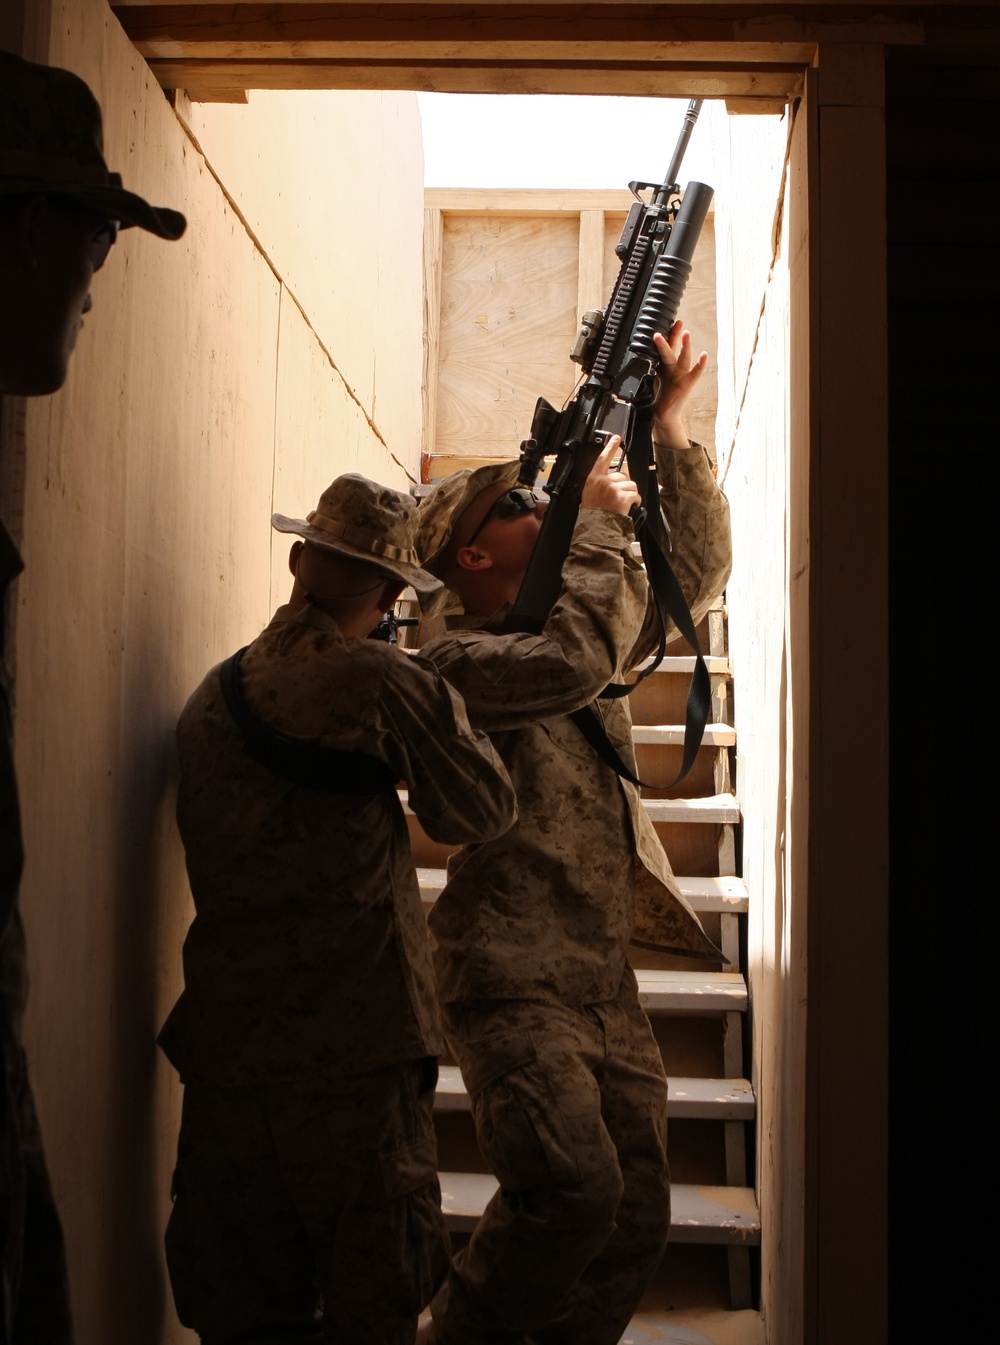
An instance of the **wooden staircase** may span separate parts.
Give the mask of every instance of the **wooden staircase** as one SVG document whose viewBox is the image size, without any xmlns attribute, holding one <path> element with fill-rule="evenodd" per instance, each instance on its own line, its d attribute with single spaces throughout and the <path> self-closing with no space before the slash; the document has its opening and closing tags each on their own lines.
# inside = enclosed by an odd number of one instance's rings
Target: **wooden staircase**
<svg viewBox="0 0 1000 1345">
<path fill-rule="evenodd" d="M 724 601 L 720 601 L 699 627 L 713 688 L 713 716 L 693 770 L 675 790 L 643 790 L 644 804 L 672 861 L 682 891 L 729 962 L 725 968 L 631 948 L 641 999 L 660 1045 L 668 1078 L 668 1150 L 673 1181 L 670 1244 L 660 1270 L 621 1345 L 672 1340 L 670 1310 L 679 1302 L 690 1306 L 691 1282 L 713 1308 L 750 1309 L 755 1298 L 754 1252 L 760 1241 L 759 1215 L 747 1172 L 756 1110 L 753 1088 L 745 1076 L 750 1009 L 741 934 L 749 897 L 737 872 L 739 805 L 732 791 L 729 754 L 737 739 L 731 723 L 730 670 L 726 649 Z M 444 1063 L 435 1104 L 444 1209 L 456 1241 L 469 1234 L 497 1185 L 476 1147 L 468 1096 L 456 1065 Z M 630 697 L 640 777 L 670 780 L 679 769 L 687 688 L 693 664 L 691 656 L 667 657 Z M 444 886 L 446 849 L 429 842 L 410 814 L 411 836 L 425 908 L 430 909 Z"/>
</svg>

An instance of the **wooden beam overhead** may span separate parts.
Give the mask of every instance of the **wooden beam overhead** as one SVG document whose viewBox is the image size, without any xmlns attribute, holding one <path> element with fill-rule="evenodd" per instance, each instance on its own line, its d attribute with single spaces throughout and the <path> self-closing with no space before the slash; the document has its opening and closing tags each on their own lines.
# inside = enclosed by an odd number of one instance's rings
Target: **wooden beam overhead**
<svg viewBox="0 0 1000 1345">
<path fill-rule="evenodd" d="M 761 98 L 772 102 L 794 97 L 801 86 L 802 66 L 790 65 L 694 64 L 687 62 L 599 64 L 594 62 L 494 61 L 485 60 L 421 65 L 403 61 L 299 61 L 277 62 L 150 60 L 149 67 L 164 88 L 185 88 L 196 102 L 202 96 L 199 90 L 296 89 L 393 89 L 470 93 L 605 94 L 648 97 Z"/>
<path fill-rule="evenodd" d="M 895 13 L 892 7 L 780 4 L 752 14 L 740 3 L 682 5 L 591 3 L 569 8 L 565 3 L 519 4 L 419 4 L 405 1 L 385 4 L 215 3 L 158 4 L 134 1 L 112 7 L 132 41 L 144 55 L 167 57 L 320 59 L 355 54 L 344 47 L 380 48 L 383 56 L 394 56 L 402 46 L 412 58 L 421 47 L 437 58 L 460 57 L 469 46 L 489 46 L 492 54 L 525 54 L 530 47 L 560 45 L 568 56 L 611 42 L 628 48 L 645 47 L 652 56 L 679 43 L 716 47 L 739 43 L 747 59 L 773 59 L 775 42 L 800 48 L 790 59 L 809 59 L 805 53 L 829 27 L 838 41 L 904 43 L 921 40 L 924 6 L 916 5 Z M 753 47 L 765 48 L 765 54 L 753 55 Z"/>
<path fill-rule="evenodd" d="M 247 89 L 389 88 L 452 92 L 575 93 L 722 98 L 745 110 L 770 110 L 799 93 L 802 71 L 815 62 L 818 43 L 919 44 L 932 39 L 947 14 L 949 40 L 975 43 L 998 29 L 998 6 L 882 3 L 841 5 L 834 2 L 735 0 L 699 4 L 571 3 L 553 0 L 538 4 L 396 0 L 392 3 L 271 3 L 206 0 L 161 5 L 155 0 L 133 0 L 112 9 L 164 87 L 185 87 L 193 98 L 233 98 Z"/>
</svg>

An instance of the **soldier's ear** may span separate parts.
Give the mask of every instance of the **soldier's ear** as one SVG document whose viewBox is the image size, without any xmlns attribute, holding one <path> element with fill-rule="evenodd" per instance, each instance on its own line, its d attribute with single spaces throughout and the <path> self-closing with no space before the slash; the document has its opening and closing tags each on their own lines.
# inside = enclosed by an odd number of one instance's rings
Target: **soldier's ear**
<svg viewBox="0 0 1000 1345">
<path fill-rule="evenodd" d="M 304 542 L 300 539 L 293 542 L 289 552 L 288 561 L 289 570 L 293 577 L 297 578 L 297 571 L 299 560 L 304 549 Z"/>
<path fill-rule="evenodd" d="M 469 571 L 479 571 L 491 568 L 493 563 L 492 558 L 489 553 L 474 545 L 459 548 L 456 553 L 455 560 L 457 565 L 462 569 Z"/>
</svg>

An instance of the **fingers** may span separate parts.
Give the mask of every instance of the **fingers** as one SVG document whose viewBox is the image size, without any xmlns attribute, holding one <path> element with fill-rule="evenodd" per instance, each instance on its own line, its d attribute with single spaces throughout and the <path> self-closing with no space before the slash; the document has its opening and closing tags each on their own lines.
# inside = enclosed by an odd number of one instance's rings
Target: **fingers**
<svg viewBox="0 0 1000 1345">
<path fill-rule="evenodd" d="M 696 366 L 704 367 L 707 362 L 707 352 L 702 351 L 697 360 L 692 360 L 692 339 L 690 331 L 684 327 L 682 320 L 678 319 L 672 325 L 668 337 L 659 332 L 655 333 L 653 339 L 663 367 L 667 370 L 673 370 L 678 374 L 686 373 Z"/>
<path fill-rule="evenodd" d="M 598 457 L 590 475 L 608 475 L 612 470 L 611 463 L 621 454 L 622 444 L 621 436 L 613 435 L 609 439 L 605 447 Z M 629 476 L 627 461 L 623 461 L 618 475 Z"/>
<path fill-rule="evenodd" d="M 602 508 L 621 514 L 628 514 L 633 505 L 639 503 L 639 492 L 628 472 L 627 464 L 623 463 L 621 469 L 614 468 L 613 462 L 621 452 L 621 438 L 613 435 L 597 459 L 584 487 L 581 502 L 583 508 Z"/>
</svg>

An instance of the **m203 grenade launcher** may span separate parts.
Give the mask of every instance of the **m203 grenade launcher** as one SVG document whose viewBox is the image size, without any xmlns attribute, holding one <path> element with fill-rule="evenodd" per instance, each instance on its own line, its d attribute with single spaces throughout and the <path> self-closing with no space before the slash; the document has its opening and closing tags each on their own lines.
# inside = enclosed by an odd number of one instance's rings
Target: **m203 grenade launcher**
<svg viewBox="0 0 1000 1345">
<path fill-rule="evenodd" d="M 653 339 L 655 331 L 668 334 L 677 316 L 697 242 L 714 193 L 710 186 L 690 181 L 682 194 L 676 177 L 701 106 L 701 100 L 691 100 L 664 182 L 657 184 L 635 181 L 628 184 L 635 198 L 615 250 L 622 264 L 606 309 L 586 311 L 572 357 L 587 376 L 561 411 L 540 397 L 535 406 L 529 438 L 522 442 L 518 483 L 533 488 L 546 457 L 556 457 L 544 488 L 550 499 L 534 550 L 507 622 L 507 629 L 540 632 L 559 593 L 561 571 L 578 513 L 584 483 L 609 436 L 619 433 L 643 501 L 644 514 L 656 534 L 662 531 L 649 436 L 658 356 Z M 645 434 L 635 435 L 636 423 L 645 417 Z"/>
</svg>

